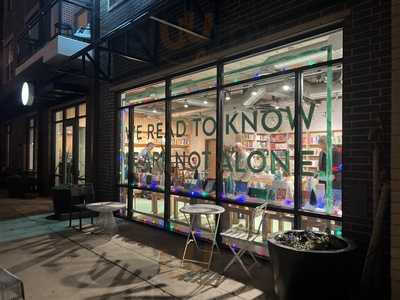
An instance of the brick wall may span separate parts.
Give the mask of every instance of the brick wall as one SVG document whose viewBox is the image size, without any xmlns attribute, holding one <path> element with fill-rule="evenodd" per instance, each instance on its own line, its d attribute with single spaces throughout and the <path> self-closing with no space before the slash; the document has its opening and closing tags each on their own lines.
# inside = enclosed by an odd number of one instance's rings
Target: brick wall
<svg viewBox="0 0 400 300">
<path fill-rule="evenodd" d="M 400 80 L 400 0 L 392 0 L 392 87 L 392 144 L 391 156 L 392 160 L 391 173 L 391 237 L 391 269 L 392 299 L 400 299 L 400 156 L 399 152 L 400 142 L 400 90 L 399 86 Z"/>
<path fill-rule="evenodd" d="M 96 121 L 95 154 L 96 164 L 95 168 L 96 172 L 96 188 L 97 198 L 103 201 L 111 201 L 116 199 L 116 180 L 115 173 L 116 175 L 115 158 L 115 141 L 116 114 L 115 94 L 111 92 L 108 85 L 102 83 L 101 90 L 101 101 L 98 102 L 98 112 L 100 117 Z"/>
</svg>

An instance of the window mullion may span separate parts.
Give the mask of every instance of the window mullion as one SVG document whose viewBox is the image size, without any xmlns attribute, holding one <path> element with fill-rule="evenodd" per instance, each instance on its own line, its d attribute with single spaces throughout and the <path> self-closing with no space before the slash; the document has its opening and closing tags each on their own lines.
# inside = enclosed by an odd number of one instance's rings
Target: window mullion
<svg viewBox="0 0 400 300">
<path fill-rule="evenodd" d="M 165 89 L 165 94 L 167 99 L 165 102 L 165 150 L 164 157 L 165 155 L 164 174 L 165 178 L 164 183 L 164 225 L 165 229 L 169 229 L 170 214 L 171 208 L 170 210 L 171 178 L 171 103 L 170 99 L 171 93 L 171 80 L 170 78 L 166 80 Z"/>
<path fill-rule="evenodd" d="M 295 72 L 295 115 L 294 119 L 295 121 L 295 161 L 294 168 L 295 178 L 294 182 L 295 186 L 294 199 L 294 228 L 299 230 L 300 226 L 300 219 L 299 210 L 301 206 L 302 198 L 302 182 L 301 178 L 302 174 L 302 153 L 301 155 L 302 147 L 302 122 L 301 115 L 303 91 L 303 74 L 300 72 Z"/>
</svg>

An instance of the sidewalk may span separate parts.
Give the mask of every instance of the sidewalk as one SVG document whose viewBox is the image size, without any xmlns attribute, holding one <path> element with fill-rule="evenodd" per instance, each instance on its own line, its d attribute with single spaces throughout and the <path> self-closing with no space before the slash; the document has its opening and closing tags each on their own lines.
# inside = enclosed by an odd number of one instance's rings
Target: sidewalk
<svg viewBox="0 0 400 300">
<path fill-rule="evenodd" d="M 28 300 L 61 299 L 211 299 L 272 299 L 272 276 L 269 264 L 265 262 L 252 272 L 254 279 L 249 280 L 239 266 L 233 266 L 227 274 L 221 276 L 221 271 L 232 256 L 225 249 L 214 257 L 213 271 L 207 271 L 197 265 L 186 263 L 182 269 L 179 258 L 184 246 L 184 237 L 139 224 L 123 220 L 119 221 L 119 234 L 113 237 L 89 233 L 93 226 L 85 225 L 85 234 L 66 227 L 66 223 L 46 219 L 47 214 L 23 217 L 11 220 L 0 221 L 0 265 L 21 277 L 25 285 L 26 294 Z"/>
</svg>

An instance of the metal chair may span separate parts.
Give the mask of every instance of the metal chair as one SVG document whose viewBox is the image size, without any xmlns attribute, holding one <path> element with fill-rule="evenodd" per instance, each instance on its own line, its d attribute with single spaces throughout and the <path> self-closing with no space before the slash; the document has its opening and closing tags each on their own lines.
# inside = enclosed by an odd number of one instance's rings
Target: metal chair
<svg viewBox="0 0 400 300">
<path fill-rule="evenodd" d="M 71 193 L 70 204 L 69 227 L 72 227 L 72 216 L 74 211 L 79 211 L 79 230 L 82 231 L 82 219 L 84 213 L 86 216 L 91 218 L 91 225 L 94 221 L 93 218 L 98 216 L 99 214 L 86 208 L 86 204 L 95 202 L 95 195 L 94 188 L 93 184 L 89 183 L 88 184 L 72 185 L 70 191 Z"/>
<path fill-rule="evenodd" d="M 16 300 L 25 299 L 23 282 L 19 278 L 8 271 L 4 269 L 0 268 L 0 300 Z"/>
<path fill-rule="evenodd" d="M 268 202 L 265 203 L 255 208 L 253 212 L 249 222 L 247 228 L 242 228 L 237 226 L 232 227 L 226 231 L 221 233 L 221 235 L 228 245 L 234 256 L 224 269 L 224 273 L 232 266 L 235 261 L 239 263 L 247 275 L 251 278 L 250 270 L 259 263 L 250 248 L 258 243 L 255 241 L 260 238 L 262 239 L 261 230 L 265 221 L 265 216 Z M 241 257 L 247 252 L 254 262 L 250 267 L 246 267 Z M 258 226 L 257 225 L 257 230 L 253 231 L 252 220 L 253 220 L 261 216 L 261 220 Z"/>
</svg>

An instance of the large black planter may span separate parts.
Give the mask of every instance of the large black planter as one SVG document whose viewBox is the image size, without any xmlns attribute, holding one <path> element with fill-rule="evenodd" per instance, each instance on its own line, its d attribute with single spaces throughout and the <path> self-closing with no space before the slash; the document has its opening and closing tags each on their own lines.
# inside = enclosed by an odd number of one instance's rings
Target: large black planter
<svg viewBox="0 0 400 300">
<path fill-rule="evenodd" d="M 276 235 L 267 241 L 273 269 L 275 291 L 280 300 L 304 299 L 311 300 L 344 300 L 349 298 L 349 292 L 354 282 L 351 277 L 353 261 L 354 244 L 347 239 L 339 238 L 344 244 L 344 248 L 339 250 L 322 251 L 312 250 L 298 250 L 281 244 L 275 239 Z"/>
</svg>

